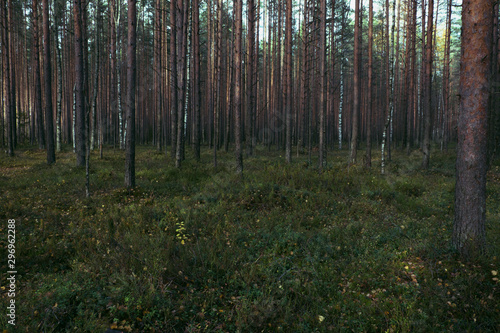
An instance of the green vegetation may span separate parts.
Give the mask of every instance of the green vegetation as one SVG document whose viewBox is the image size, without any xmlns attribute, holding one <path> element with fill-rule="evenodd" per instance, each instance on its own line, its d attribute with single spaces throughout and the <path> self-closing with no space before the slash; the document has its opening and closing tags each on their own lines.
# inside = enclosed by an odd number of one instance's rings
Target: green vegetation
<svg viewBox="0 0 500 333">
<path fill-rule="evenodd" d="M 500 163 L 496 160 L 488 174 L 488 206 L 487 217 L 488 253 L 473 262 L 463 261 L 450 247 L 454 205 L 454 154 L 433 153 L 430 171 L 418 170 L 422 158 L 417 152 L 409 156 L 396 152 L 385 176 L 380 175 L 376 158 L 372 171 L 356 166 L 346 169 L 347 151 L 332 151 L 328 157 L 328 166 L 320 176 L 315 168 L 307 167 L 306 158 L 296 158 L 292 165 L 285 165 L 283 153 L 258 150 L 257 157 L 246 160 L 243 180 L 234 173 L 233 153 L 219 153 L 219 168 L 215 171 L 211 165 L 211 151 L 205 150 L 201 163 L 196 163 L 189 154 L 181 170 L 175 169 L 171 160 L 147 147 L 139 147 L 137 153 L 137 189 L 124 190 L 124 152 L 105 150 L 103 161 L 93 152 L 91 164 L 92 197 L 85 200 L 84 169 L 75 167 L 74 153 L 60 153 L 56 165 L 46 166 L 44 151 L 18 149 L 16 157 L 0 159 L 1 279 L 6 282 L 6 219 L 19 219 L 16 241 L 18 262 L 17 327 L 20 332 L 102 332 L 109 328 L 132 332 L 247 332 L 378 331 L 387 332 L 494 331 L 500 329 L 500 242 Z M 3 290 L 1 308 L 6 309 L 7 296 Z M 1 327 L 6 327 L 7 316 L 0 315 Z"/>
</svg>

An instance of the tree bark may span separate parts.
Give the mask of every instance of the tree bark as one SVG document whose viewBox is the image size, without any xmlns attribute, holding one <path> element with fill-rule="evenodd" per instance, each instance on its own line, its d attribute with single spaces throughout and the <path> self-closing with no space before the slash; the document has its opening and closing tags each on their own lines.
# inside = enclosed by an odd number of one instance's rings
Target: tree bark
<svg viewBox="0 0 500 333">
<path fill-rule="evenodd" d="M 292 0 L 286 0 L 286 23 L 285 46 L 285 83 L 286 95 L 285 99 L 286 139 L 286 159 L 287 163 L 292 163 L 292 123 L 291 118 L 293 98 L 292 93 L 293 86 L 292 79 L 292 9 Z"/>
<path fill-rule="evenodd" d="M 62 105 L 62 87 L 63 83 L 62 78 L 62 61 L 61 46 L 59 40 L 59 26 L 57 26 L 56 31 L 56 35 L 55 42 L 56 46 L 57 78 L 57 103 L 56 108 L 57 106 L 56 115 L 56 152 L 61 152 L 62 136 L 61 125 Z"/>
<path fill-rule="evenodd" d="M 2 44 L 3 48 L 2 52 L 3 56 L 3 74 L 4 94 L 7 132 L 7 152 L 10 157 L 14 156 L 14 143 L 12 123 L 13 123 L 12 104 L 13 103 L 11 91 L 12 87 L 10 77 L 10 73 L 12 69 L 10 66 L 10 58 L 9 35 L 8 31 L 10 27 L 10 23 L 8 9 L 12 4 L 10 0 L 9 3 L 2 3 L 1 5 L 3 13 L 2 12 L 3 24 L 3 37 Z"/>
<path fill-rule="evenodd" d="M 355 20 L 354 43 L 354 61 L 353 94 L 353 103 L 352 124 L 352 128 L 350 150 L 349 164 L 355 164 L 357 157 L 358 135 L 359 120 L 360 102 L 360 72 L 359 59 L 360 29 L 359 25 L 360 17 L 360 0 L 355 0 Z"/>
<path fill-rule="evenodd" d="M 75 49 L 75 71 L 76 75 L 75 80 L 75 114 L 76 112 L 75 131 L 76 136 L 75 138 L 76 160 L 77 166 L 85 166 L 86 143 L 85 138 L 85 107 L 84 84 L 84 66 L 82 34 L 82 17 L 83 15 L 82 0 L 75 0 L 74 3 Z"/>
<path fill-rule="evenodd" d="M 373 74 L 373 0 L 369 0 L 369 16 L 368 39 L 368 89 L 367 94 L 368 104 L 366 128 L 367 141 L 366 160 L 366 167 L 371 168 L 371 118 L 373 105 L 372 96 L 373 86 L 372 88 Z"/>
<path fill-rule="evenodd" d="M 234 0 L 235 20 L 235 45 L 234 49 L 235 73 L 235 94 L 234 98 L 235 116 L 235 146 L 236 168 L 236 172 L 241 175 L 243 171 L 243 166 L 241 142 L 241 113 L 242 101 L 241 82 L 242 38 L 242 0 Z"/>
<path fill-rule="evenodd" d="M 171 32 L 170 39 L 170 55 L 171 91 L 171 102 L 170 106 L 171 124 L 171 157 L 175 158 L 176 154 L 177 144 L 177 113 L 178 105 L 177 92 L 178 88 L 177 65 L 177 30 L 176 15 L 177 11 L 176 6 L 176 0 L 170 0 L 170 23 L 171 27 L 170 32 Z"/>
<path fill-rule="evenodd" d="M 44 46 L 43 50 L 44 58 L 44 76 L 45 108 L 46 134 L 47 150 L 47 162 L 49 165 L 55 163 L 56 160 L 55 155 L 54 132 L 53 125 L 53 115 L 52 92 L 52 76 L 51 59 L 50 46 L 49 7 L 48 0 L 43 0 L 43 24 Z"/>
<path fill-rule="evenodd" d="M 200 28 L 199 15 L 199 0 L 193 0 L 192 8 L 193 24 L 193 46 L 194 60 L 193 69 L 194 81 L 193 83 L 194 87 L 193 96 L 194 118 L 194 140 L 193 144 L 194 148 L 195 158 L 198 162 L 200 159 L 201 117 L 200 103 L 201 99 L 200 82 L 200 39 L 199 32 Z"/>
<path fill-rule="evenodd" d="M 433 10 L 434 4 L 433 0 L 429 0 L 428 17 L 426 43 L 425 75 L 424 100 L 424 126 L 423 149 L 422 169 L 429 169 L 430 151 L 430 134 L 431 130 L 432 86 L 432 65 L 433 55 L 432 51 L 433 17 Z"/>
<path fill-rule="evenodd" d="M 460 110 L 458 120 L 458 138 L 456 171 L 455 213 L 452 242 L 454 247 L 463 254 L 473 256 L 483 251 L 485 244 L 486 192 L 487 152 L 487 119 L 489 99 L 491 54 L 490 49 L 492 38 L 491 18 L 494 2 L 486 0 L 464 0 L 462 14 L 462 39 L 460 89 Z"/>
<path fill-rule="evenodd" d="M 325 137 L 326 125 L 325 121 L 326 99 L 326 59 L 326 0 L 321 0 L 320 5 L 319 47 L 319 95 L 320 93 L 319 100 L 319 172 L 322 172 L 324 165 L 326 152 Z M 355 42 L 355 53 L 359 48 L 359 44 Z M 353 158 L 355 162 L 356 153 L 354 152 Z M 355 60 L 360 60 L 357 55 Z M 357 34 L 359 34 L 359 27 L 357 27 L 358 30 Z M 359 68 L 359 61 L 358 63 L 358 70 Z"/>
<path fill-rule="evenodd" d="M 247 24 L 248 28 L 247 35 L 247 59 L 246 86 L 247 102 L 245 128 L 246 155 L 249 156 L 253 155 L 253 148 L 252 144 L 253 132 L 252 134 L 253 124 L 252 122 L 255 111 L 255 103 L 254 88 L 255 81 L 255 8 L 255 0 L 247 0 Z"/>
<path fill-rule="evenodd" d="M 43 119 L 42 106 L 41 79 L 40 68 L 40 64 L 39 39 L 38 6 L 38 0 L 33 0 L 33 48 L 34 84 L 35 89 L 34 94 L 35 100 L 34 107 L 34 111 L 36 115 L 36 130 L 38 145 L 39 149 L 45 149 L 45 139 Z M 8 50 L 5 54 L 8 55 Z"/>
<path fill-rule="evenodd" d="M 157 151 L 161 151 L 162 149 L 161 131 L 162 115 L 161 75 L 162 71 L 161 67 L 162 47 L 162 42 L 161 38 L 162 34 L 161 11 L 161 0 L 156 0 L 155 6 L 155 10 L 154 49 L 154 88 L 155 114 L 155 140 Z"/>
<path fill-rule="evenodd" d="M 127 108 L 126 125 L 127 129 L 126 144 L 125 175 L 125 185 L 127 188 L 131 188 L 135 187 L 135 105 L 136 83 L 136 20 L 136 0 L 128 0 L 128 35 L 127 58 Z"/>
</svg>

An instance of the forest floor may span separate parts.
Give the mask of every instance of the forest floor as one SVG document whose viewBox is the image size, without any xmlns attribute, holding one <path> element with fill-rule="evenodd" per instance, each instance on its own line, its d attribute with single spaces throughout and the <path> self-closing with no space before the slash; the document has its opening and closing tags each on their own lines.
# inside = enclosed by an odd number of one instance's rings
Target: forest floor
<svg viewBox="0 0 500 333">
<path fill-rule="evenodd" d="M 430 171 L 419 170 L 421 154 L 395 152 L 384 176 L 380 175 L 380 160 L 374 159 L 371 171 L 361 166 L 346 167 L 347 151 L 329 151 L 327 169 L 320 175 L 315 167 L 308 167 L 305 154 L 286 165 L 283 152 L 258 149 L 256 157 L 244 159 L 244 178 L 235 175 L 233 153 L 219 152 L 219 167 L 214 171 L 210 150 L 204 149 L 201 163 L 194 163 L 190 149 L 181 170 L 176 169 L 171 159 L 149 147 L 138 147 L 136 158 L 137 189 L 124 190 L 124 152 L 106 147 L 103 160 L 92 152 L 90 181 L 92 197 L 85 199 L 85 169 L 75 167 L 75 157 L 66 146 L 66 152 L 58 153 L 56 165 L 46 166 L 44 151 L 21 147 L 14 158 L 0 157 L 0 230 L 1 286 L 7 285 L 7 219 L 16 219 L 17 319 L 15 328 L 7 324 L 6 307 L 9 300 L 4 286 L 1 291 L 1 328 L 19 332 L 103 332 L 108 328 L 129 332 L 324 332 L 359 332 L 500 331 L 500 159 L 494 162 L 488 174 L 487 199 L 487 253 L 475 260 L 461 259 L 450 246 L 454 208 L 455 154 L 433 151 Z"/>
</svg>

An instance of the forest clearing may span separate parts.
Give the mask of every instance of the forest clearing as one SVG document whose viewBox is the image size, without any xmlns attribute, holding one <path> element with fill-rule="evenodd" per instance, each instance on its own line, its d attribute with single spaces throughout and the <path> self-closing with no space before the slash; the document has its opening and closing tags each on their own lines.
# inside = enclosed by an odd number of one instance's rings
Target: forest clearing
<svg viewBox="0 0 500 333">
<path fill-rule="evenodd" d="M 386 175 L 357 165 L 345 170 L 348 150 L 329 152 L 328 166 L 321 175 L 314 167 L 307 167 L 307 156 L 300 156 L 293 165 L 286 165 L 282 152 L 258 149 L 255 157 L 248 159 L 244 177 L 235 174 L 234 154 L 222 152 L 217 170 L 211 166 L 211 151 L 203 148 L 200 163 L 194 161 L 190 152 L 182 170 L 150 148 L 139 146 L 137 157 L 137 188 L 123 189 L 123 151 L 106 149 L 103 160 L 94 152 L 91 176 L 92 196 L 85 199 L 85 169 L 74 165 L 74 153 L 61 153 L 57 163 L 49 166 L 44 161 L 44 151 L 21 148 L 15 159 L 0 159 L 2 191 L 0 203 L 0 218 L 19 218 L 17 239 L 19 295 L 17 332 L 103 332 L 108 328 L 129 332 L 243 332 L 380 331 L 384 332 L 495 331 L 500 327 L 500 312 L 498 274 L 500 266 L 500 164 L 496 160 L 488 174 L 487 203 L 487 254 L 476 260 L 464 260 L 451 246 L 454 192 L 455 154 L 436 152 L 431 169 L 420 170 L 420 152 L 409 156 L 396 149 Z M 1 315 L 2 327 L 6 327 L 6 316 Z M 6 297 L 5 293 L 1 299 L 4 310 Z"/>
</svg>

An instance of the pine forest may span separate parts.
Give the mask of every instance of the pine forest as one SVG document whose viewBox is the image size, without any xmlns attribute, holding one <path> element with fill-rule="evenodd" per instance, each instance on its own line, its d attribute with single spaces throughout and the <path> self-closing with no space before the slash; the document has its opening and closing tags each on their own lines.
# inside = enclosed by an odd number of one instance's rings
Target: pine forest
<svg viewBox="0 0 500 333">
<path fill-rule="evenodd" d="M 496 0 L 1 0 L 0 5 L 0 251 L 1 305 L 0 330 L 11 332 L 500 332 L 500 10 Z"/>
</svg>

